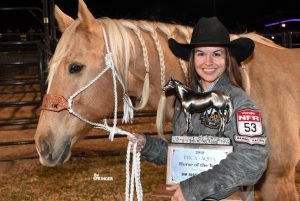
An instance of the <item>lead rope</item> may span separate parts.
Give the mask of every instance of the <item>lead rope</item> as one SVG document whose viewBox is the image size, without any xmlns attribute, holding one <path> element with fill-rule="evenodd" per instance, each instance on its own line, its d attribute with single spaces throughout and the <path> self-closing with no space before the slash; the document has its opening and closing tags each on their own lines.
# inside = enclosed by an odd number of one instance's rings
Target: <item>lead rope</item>
<svg viewBox="0 0 300 201">
<path fill-rule="evenodd" d="M 109 132 L 109 138 L 112 142 L 115 134 L 126 135 L 135 138 L 133 134 L 124 130 L 117 128 L 117 110 L 118 106 L 117 105 L 118 101 L 117 92 L 117 79 L 118 79 L 123 89 L 123 97 L 129 105 L 132 102 L 127 102 L 129 97 L 125 92 L 125 86 L 121 78 L 115 69 L 112 57 L 112 53 L 109 50 L 106 34 L 104 28 L 103 30 L 104 38 L 107 52 L 105 56 L 105 61 L 106 67 L 92 80 L 80 89 L 73 94 L 68 98 L 68 109 L 69 113 L 75 116 L 81 120 L 93 126 L 98 129 L 102 129 Z M 72 109 L 73 101 L 74 98 L 85 90 L 98 80 L 108 69 L 112 69 L 112 73 L 114 92 L 114 101 L 115 105 L 114 112 L 113 127 L 108 126 L 106 119 L 103 124 L 91 121 L 83 117 Z M 140 152 L 137 152 L 137 141 L 136 139 L 134 143 L 129 141 L 127 149 L 126 162 L 126 176 L 125 197 L 125 201 L 133 201 L 134 195 L 134 185 L 136 185 L 136 192 L 138 201 L 143 201 L 143 194 L 142 187 L 140 179 Z M 130 173 L 130 152 L 131 148 L 133 151 L 131 176 Z"/>
</svg>

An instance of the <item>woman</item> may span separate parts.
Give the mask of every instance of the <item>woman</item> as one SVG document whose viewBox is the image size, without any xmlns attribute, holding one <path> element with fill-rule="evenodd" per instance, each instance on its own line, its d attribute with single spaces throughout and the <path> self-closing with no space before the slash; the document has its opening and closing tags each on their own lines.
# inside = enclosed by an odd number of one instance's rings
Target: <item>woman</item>
<svg viewBox="0 0 300 201">
<path fill-rule="evenodd" d="M 172 200 L 202 200 L 206 198 L 221 199 L 227 197 L 235 191 L 244 186 L 252 186 L 260 179 L 267 166 L 268 153 L 267 138 L 266 130 L 259 111 L 254 103 L 248 95 L 243 91 L 241 75 L 239 69 L 240 63 L 252 55 L 254 48 L 254 43 L 251 39 L 245 38 L 241 38 L 231 41 L 230 40 L 228 31 L 224 26 L 215 16 L 211 18 L 201 18 L 194 27 L 190 44 L 182 44 L 173 39 L 169 39 L 169 47 L 175 56 L 189 61 L 189 87 L 202 92 L 208 92 L 212 90 L 220 90 L 230 95 L 234 110 L 233 114 L 229 122 L 225 126 L 224 136 L 230 138 L 234 151 L 228 155 L 226 159 L 222 160 L 219 165 L 215 165 L 213 168 L 167 188 L 166 190 L 175 191 Z M 141 134 L 136 136 L 136 139 L 128 139 L 132 141 L 137 139 L 140 150 L 143 157 L 148 160 L 158 164 L 165 164 L 167 159 L 167 142 L 161 139 L 155 139 L 145 135 Z M 211 116 L 213 109 L 209 110 L 201 113 L 195 113 L 192 118 L 193 131 L 192 135 L 199 135 L 204 134 L 215 135 L 221 122 Z M 185 131 L 185 117 L 178 101 L 176 101 L 173 122 L 173 127 L 174 135 L 182 135 Z"/>
</svg>

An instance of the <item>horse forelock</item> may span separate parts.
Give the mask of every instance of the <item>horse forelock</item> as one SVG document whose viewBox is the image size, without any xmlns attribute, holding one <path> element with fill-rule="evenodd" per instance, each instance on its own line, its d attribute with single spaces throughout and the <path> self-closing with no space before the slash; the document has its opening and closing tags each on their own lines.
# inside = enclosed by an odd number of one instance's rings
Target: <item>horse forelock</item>
<svg viewBox="0 0 300 201">
<path fill-rule="evenodd" d="M 55 73 L 58 69 L 59 65 L 69 52 L 71 47 L 70 44 L 73 37 L 72 36 L 75 32 L 75 31 L 79 24 L 79 20 L 75 20 L 63 33 L 56 48 L 55 53 L 51 59 L 51 60 L 48 67 L 48 76 L 47 80 L 48 84 L 48 92 L 51 84 L 54 77 Z"/>
</svg>

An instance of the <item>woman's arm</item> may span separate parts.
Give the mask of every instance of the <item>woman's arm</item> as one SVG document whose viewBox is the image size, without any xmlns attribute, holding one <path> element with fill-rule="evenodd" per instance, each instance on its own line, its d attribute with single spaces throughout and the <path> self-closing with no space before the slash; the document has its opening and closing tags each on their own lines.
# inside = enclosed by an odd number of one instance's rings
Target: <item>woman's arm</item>
<svg viewBox="0 0 300 201">
<path fill-rule="evenodd" d="M 153 162 L 157 164 L 166 164 L 167 160 L 167 157 L 168 143 L 164 140 L 160 138 L 153 138 L 147 135 L 144 135 L 146 140 L 145 146 L 144 147 L 141 152 L 143 158 L 149 161 Z"/>
</svg>

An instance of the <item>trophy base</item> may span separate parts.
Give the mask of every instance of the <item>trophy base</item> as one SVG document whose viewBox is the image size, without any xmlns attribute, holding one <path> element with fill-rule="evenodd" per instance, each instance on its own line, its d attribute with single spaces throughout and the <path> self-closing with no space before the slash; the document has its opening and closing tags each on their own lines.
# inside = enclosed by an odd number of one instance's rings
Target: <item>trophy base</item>
<svg viewBox="0 0 300 201">
<path fill-rule="evenodd" d="M 170 200 L 174 193 L 174 191 L 168 191 L 167 192 L 166 187 L 170 185 L 164 184 L 159 184 L 155 189 L 152 194 L 152 196 L 154 196 L 164 200 Z M 243 201 L 243 200 L 240 195 L 240 191 L 237 191 L 228 197 L 221 200 L 219 201 Z M 211 201 L 214 199 L 204 199 L 207 201 Z"/>
</svg>

